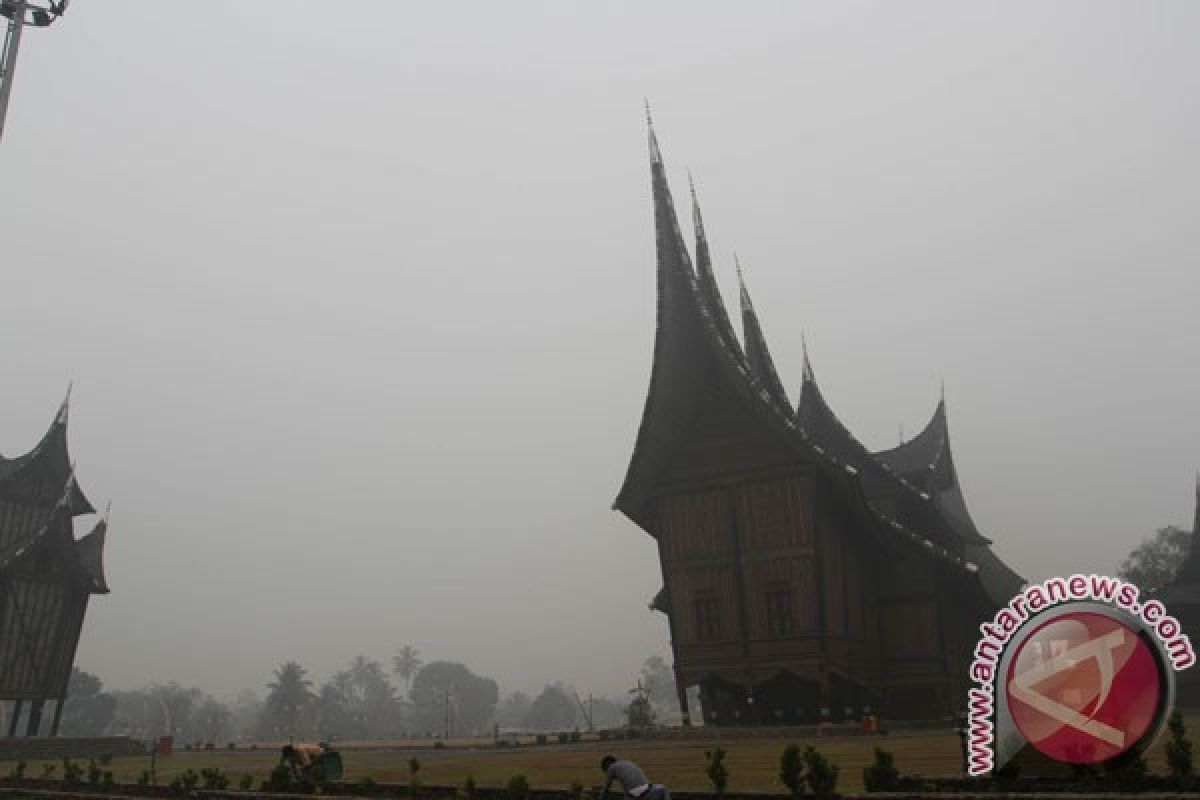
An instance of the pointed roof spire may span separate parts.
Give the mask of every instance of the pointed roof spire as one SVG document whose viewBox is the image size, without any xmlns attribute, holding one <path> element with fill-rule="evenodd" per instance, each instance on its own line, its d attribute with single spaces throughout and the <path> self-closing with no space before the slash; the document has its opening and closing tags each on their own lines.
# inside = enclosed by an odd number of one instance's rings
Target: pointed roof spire
<svg viewBox="0 0 1200 800">
<path fill-rule="evenodd" d="M 661 152 L 655 132 L 653 122 L 650 105 L 648 99 L 644 98 L 647 129 L 648 133 L 649 151 L 651 163 L 661 165 L 662 163 L 662 157 Z"/>
<path fill-rule="evenodd" d="M 790 411 L 791 406 L 777 372 L 746 285 L 740 262 L 735 253 L 734 258 L 738 281 L 743 325 L 743 338 L 747 365 L 754 376 L 781 407 Z"/>
<path fill-rule="evenodd" d="M 688 174 L 689 187 L 692 203 L 693 222 L 695 234 L 695 252 L 696 270 L 701 301 L 705 306 L 721 340 L 739 363 L 744 362 L 744 355 L 730 319 L 718 285 L 712 263 L 711 255 L 693 177 L 689 169 Z"/>
<path fill-rule="evenodd" d="M 802 350 L 802 381 L 805 383 L 815 383 L 815 378 L 807 348 L 806 335 L 802 332 L 801 336 Z"/>
<path fill-rule="evenodd" d="M 69 381 L 65 396 L 56 417 L 55 424 L 64 426 L 68 423 L 70 402 L 73 385 L 73 381 Z"/>
</svg>

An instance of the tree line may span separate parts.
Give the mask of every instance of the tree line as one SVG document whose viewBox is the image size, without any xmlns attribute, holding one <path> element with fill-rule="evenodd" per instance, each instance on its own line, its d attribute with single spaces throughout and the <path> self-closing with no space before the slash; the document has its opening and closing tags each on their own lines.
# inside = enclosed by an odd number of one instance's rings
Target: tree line
<svg viewBox="0 0 1200 800">
<path fill-rule="evenodd" d="M 229 703 L 203 690 L 174 683 L 157 683 L 132 691 L 106 691 L 100 678 L 76 668 L 72 674 L 60 730 L 64 736 L 126 735 L 146 742 L 170 734 L 178 743 L 221 746 L 226 742 L 277 741 L 313 739 L 344 740 L 487 735 L 498 729 L 549 731 L 618 727 L 625 724 L 630 697 L 587 697 L 561 681 L 546 685 L 536 697 L 517 690 L 502 697 L 496 680 L 475 673 L 466 665 L 450 661 L 424 662 L 416 648 L 405 645 L 394 656 L 389 666 L 361 654 L 323 682 L 316 682 L 306 668 L 292 660 L 278 665 L 260 693 L 247 688 Z M 661 720 L 678 712 L 673 672 L 660 657 L 647 658 L 638 677 Z"/>
</svg>

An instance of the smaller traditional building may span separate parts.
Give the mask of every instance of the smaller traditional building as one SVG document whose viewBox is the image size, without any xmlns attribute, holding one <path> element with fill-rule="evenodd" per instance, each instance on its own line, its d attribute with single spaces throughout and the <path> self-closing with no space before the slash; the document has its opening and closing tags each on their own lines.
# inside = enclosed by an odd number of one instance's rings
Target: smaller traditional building
<svg viewBox="0 0 1200 800">
<path fill-rule="evenodd" d="M 77 483 L 67 447 L 68 400 L 64 401 L 45 435 L 31 451 L 14 459 L 0 457 L 0 706 L 6 724 L 0 735 L 17 736 L 23 727 L 26 736 L 56 735 L 86 609 L 91 595 L 109 592 L 103 569 L 103 555 L 108 519 L 101 519 L 85 537 L 74 538 L 74 517 L 96 512 Z M 48 700 L 55 704 L 48 731 L 42 730 Z"/>
</svg>

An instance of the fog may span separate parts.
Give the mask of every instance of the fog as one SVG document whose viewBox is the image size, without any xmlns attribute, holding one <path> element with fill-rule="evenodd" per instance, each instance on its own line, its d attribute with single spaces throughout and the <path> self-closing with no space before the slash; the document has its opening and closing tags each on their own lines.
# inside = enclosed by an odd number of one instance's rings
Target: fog
<svg viewBox="0 0 1200 800">
<path fill-rule="evenodd" d="M 263 686 L 278 663 L 295 658 L 322 679 L 360 652 L 384 660 L 405 643 L 527 692 L 559 679 L 599 694 L 627 689 L 647 655 L 670 655 L 666 619 L 646 606 L 661 584 L 654 541 L 610 507 L 632 450 L 650 368 L 654 326 L 654 240 L 642 97 L 649 97 L 678 202 L 691 169 L 728 299 L 736 250 L 782 376 L 796 399 L 803 333 L 825 398 L 866 444 L 881 449 L 921 429 L 944 382 L 956 461 L 972 513 L 1001 556 L 1029 580 L 1076 569 L 1112 572 L 1126 552 L 1160 525 L 1191 523 L 1194 471 L 1200 463 L 1200 297 L 1199 6 L 1186 3 L 451 3 L 77 0 L 53 29 L 27 31 L 0 159 L 0 451 L 11 457 L 36 443 L 72 380 L 71 448 L 82 486 L 97 506 L 113 501 L 106 563 L 112 594 L 92 601 L 76 661 L 115 689 L 174 679 L 222 694 Z"/>
</svg>

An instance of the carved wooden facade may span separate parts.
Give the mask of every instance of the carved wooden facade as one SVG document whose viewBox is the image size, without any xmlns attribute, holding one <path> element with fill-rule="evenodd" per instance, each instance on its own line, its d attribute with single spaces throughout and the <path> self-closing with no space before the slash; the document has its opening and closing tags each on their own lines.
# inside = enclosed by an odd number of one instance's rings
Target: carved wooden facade
<svg viewBox="0 0 1200 800">
<path fill-rule="evenodd" d="M 48 700 L 56 702 L 48 733 L 55 736 L 88 601 L 91 595 L 108 591 L 103 572 L 102 559 L 107 523 L 101 520 L 89 535 L 77 540 L 73 531 L 73 517 L 95 512 L 75 481 L 66 445 L 67 406 L 65 402 L 48 432 L 30 453 L 13 459 L 0 458 L 0 703 L 5 713 L 6 727 L 0 734 L 17 735 L 23 722 L 26 735 L 37 735 L 43 731 L 43 714 Z"/>
<path fill-rule="evenodd" d="M 964 704 L 968 658 L 979 625 L 1022 581 L 994 555 L 968 515 L 950 454 L 944 403 L 940 403 L 927 428 L 907 444 L 881 453 L 868 452 L 844 427 L 824 402 L 805 352 L 800 403 L 790 406 L 739 269 L 743 337 L 737 338 L 718 289 L 694 192 L 695 267 L 682 238 L 657 142 L 651 129 L 651 165 L 657 241 L 658 320 L 652 374 L 636 446 L 615 506 L 657 540 L 664 586 L 652 605 L 668 615 L 681 706 L 687 719 L 686 687 L 700 686 L 704 717 L 709 724 L 790 723 L 858 716 L 866 707 L 899 718 L 940 717 L 957 711 Z"/>
</svg>

